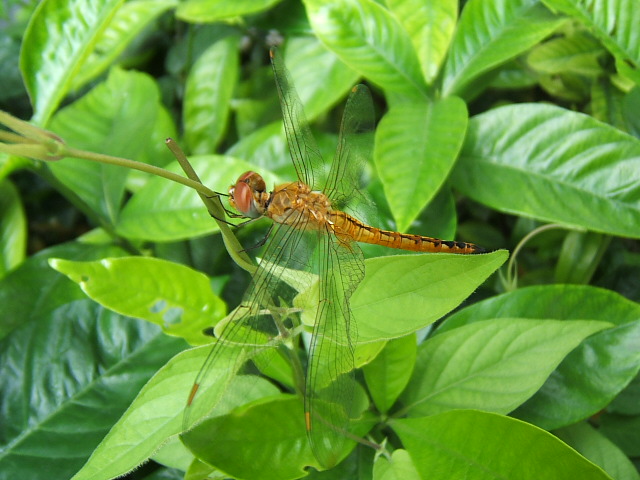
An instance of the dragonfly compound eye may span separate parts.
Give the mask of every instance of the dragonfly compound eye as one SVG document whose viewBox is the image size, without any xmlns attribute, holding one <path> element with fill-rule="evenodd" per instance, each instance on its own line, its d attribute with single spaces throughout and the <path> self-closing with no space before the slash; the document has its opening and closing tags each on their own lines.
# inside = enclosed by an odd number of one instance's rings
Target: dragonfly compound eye
<svg viewBox="0 0 640 480">
<path fill-rule="evenodd" d="M 255 212 L 254 199 L 252 189 L 246 182 L 238 181 L 230 190 L 231 197 L 233 206 L 242 214 L 249 217 L 253 217 L 252 212 Z"/>
</svg>

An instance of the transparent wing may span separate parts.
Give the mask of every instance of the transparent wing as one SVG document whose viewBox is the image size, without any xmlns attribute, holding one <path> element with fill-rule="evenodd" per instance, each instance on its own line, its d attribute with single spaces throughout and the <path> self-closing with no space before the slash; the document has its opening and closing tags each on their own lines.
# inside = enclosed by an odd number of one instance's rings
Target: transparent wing
<svg viewBox="0 0 640 480">
<path fill-rule="evenodd" d="M 356 243 L 338 239 L 333 233 L 325 232 L 318 246 L 320 258 L 320 300 L 310 348 L 310 358 L 307 373 L 305 396 L 305 411 L 307 430 L 312 450 L 321 464 L 328 468 L 339 462 L 345 452 L 349 422 L 359 412 L 354 412 L 353 399 L 355 385 L 354 370 L 354 349 L 357 339 L 357 330 L 350 307 L 350 297 L 364 276 L 364 262 L 361 250 Z"/>
<path fill-rule="evenodd" d="M 348 202 L 359 195 L 358 187 L 361 181 L 362 169 L 372 156 L 375 126 L 373 105 L 370 90 L 364 85 L 360 84 L 354 87 L 347 100 L 342 119 L 337 150 L 323 191 L 333 202 L 335 209 L 343 209 Z"/>
<path fill-rule="evenodd" d="M 282 110 L 284 127 L 291 155 L 296 171 L 299 180 L 310 186 L 314 190 L 320 190 L 321 186 L 316 183 L 320 181 L 323 164 L 323 159 L 311 131 L 305 116 L 302 103 L 294 87 L 279 50 L 274 47 L 269 51 Z"/>
<path fill-rule="evenodd" d="M 198 374 L 188 400 L 183 421 L 183 430 L 188 430 L 198 423 L 210 413 L 220 399 L 227 385 L 246 361 L 259 355 L 267 355 L 267 351 L 281 344 L 283 336 L 289 332 L 280 327 L 277 322 L 287 323 L 287 317 L 300 316 L 292 308 L 294 298 L 298 289 L 307 288 L 303 283 L 307 277 L 300 275 L 296 277 L 297 289 L 284 279 L 292 277 L 288 270 L 309 270 L 310 257 L 315 249 L 316 236 L 303 233 L 304 225 L 276 225 L 269 239 L 260 264 L 250 283 L 241 303 L 227 319 L 217 325 L 214 331 L 216 339 L 206 360 Z"/>
</svg>

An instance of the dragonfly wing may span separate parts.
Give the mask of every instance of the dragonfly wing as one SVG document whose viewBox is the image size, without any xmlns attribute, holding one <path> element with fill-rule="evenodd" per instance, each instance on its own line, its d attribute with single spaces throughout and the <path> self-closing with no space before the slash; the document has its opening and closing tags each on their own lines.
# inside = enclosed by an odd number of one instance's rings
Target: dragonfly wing
<svg viewBox="0 0 640 480">
<path fill-rule="evenodd" d="M 296 288 L 284 280 L 292 275 L 287 275 L 287 269 L 308 270 L 311 256 L 315 245 L 315 236 L 306 234 L 301 230 L 285 225 L 277 225 L 270 236 L 262 260 L 250 283 L 241 303 L 228 318 L 213 329 L 217 339 L 197 376 L 188 400 L 183 422 L 184 430 L 188 430 L 208 415 L 220 399 L 220 382 L 225 381 L 225 388 L 247 359 L 255 359 L 256 355 L 266 355 L 282 342 L 281 332 L 275 322 L 276 316 L 281 320 L 290 312 L 297 291 L 310 287 L 300 282 L 312 282 L 306 277 L 298 275 Z"/>
<path fill-rule="evenodd" d="M 348 430 L 350 421 L 354 416 L 353 397 L 355 385 L 354 370 L 354 352 L 357 336 L 357 330 L 350 307 L 350 297 L 364 276 L 364 263 L 362 253 L 357 244 L 340 240 L 327 232 L 320 240 L 319 248 L 320 260 L 320 300 L 310 350 L 310 359 L 307 374 L 305 396 L 305 411 L 307 431 L 312 449 L 320 464 L 329 469 L 344 457 L 349 439 L 345 434 Z"/>
<path fill-rule="evenodd" d="M 317 183 L 320 179 L 324 162 L 305 116 L 302 103 L 296 91 L 288 71 L 285 66 L 279 50 L 273 47 L 270 51 L 270 55 L 283 115 L 283 122 L 291 156 L 297 173 L 298 179 L 316 190 L 320 189 Z"/>
<path fill-rule="evenodd" d="M 364 166 L 372 157 L 375 125 L 373 105 L 370 90 L 364 85 L 360 84 L 354 87 L 348 98 L 343 115 L 340 131 L 337 150 L 325 185 L 324 192 L 334 203 L 334 208 L 341 209 L 350 201 L 359 195 L 358 188 Z"/>
</svg>

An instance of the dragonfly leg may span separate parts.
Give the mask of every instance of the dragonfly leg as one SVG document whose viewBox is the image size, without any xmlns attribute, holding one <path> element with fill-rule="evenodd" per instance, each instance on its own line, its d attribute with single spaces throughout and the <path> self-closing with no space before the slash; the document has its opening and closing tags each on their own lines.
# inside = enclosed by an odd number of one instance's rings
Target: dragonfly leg
<svg viewBox="0 0 640 480">
<path fill-rule="evenodd" d="M 269 229 L 262 239 L 259 242 L 252 246 L 241 250 L 241 252 L 247 252 L 254 249 L 262 247 L 266 242 L 270 235 L 275 224 L 271 222 Z M 251 219 L 238 225 L 238 227 L 241 227 L 246 225 L 254 221 L 254 220 L 258 220 L 260 217 L 252 219 Z"/>
</svg>

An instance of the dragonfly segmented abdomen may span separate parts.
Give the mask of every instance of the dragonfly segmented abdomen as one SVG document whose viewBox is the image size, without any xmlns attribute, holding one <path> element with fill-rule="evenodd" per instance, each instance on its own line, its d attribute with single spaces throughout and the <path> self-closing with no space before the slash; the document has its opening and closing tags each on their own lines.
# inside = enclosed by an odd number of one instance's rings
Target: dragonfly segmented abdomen
<svg viewBox="0 0 640 480">
<path fill-rule="evenodd" d="M 431 237 L 384 230 L 369 226 L 345 213 L 340 211 L 335 211 L 330 213 L 330 219 L 333 224 L 334 232 L 340 237 L 345 237 L 357 242 L 380 245 L 391 248 L 417 252 L 471 254 L 486 253 L 485 249 L 475 244 L 463 242 L 443 240 Z"/>
</svg>

